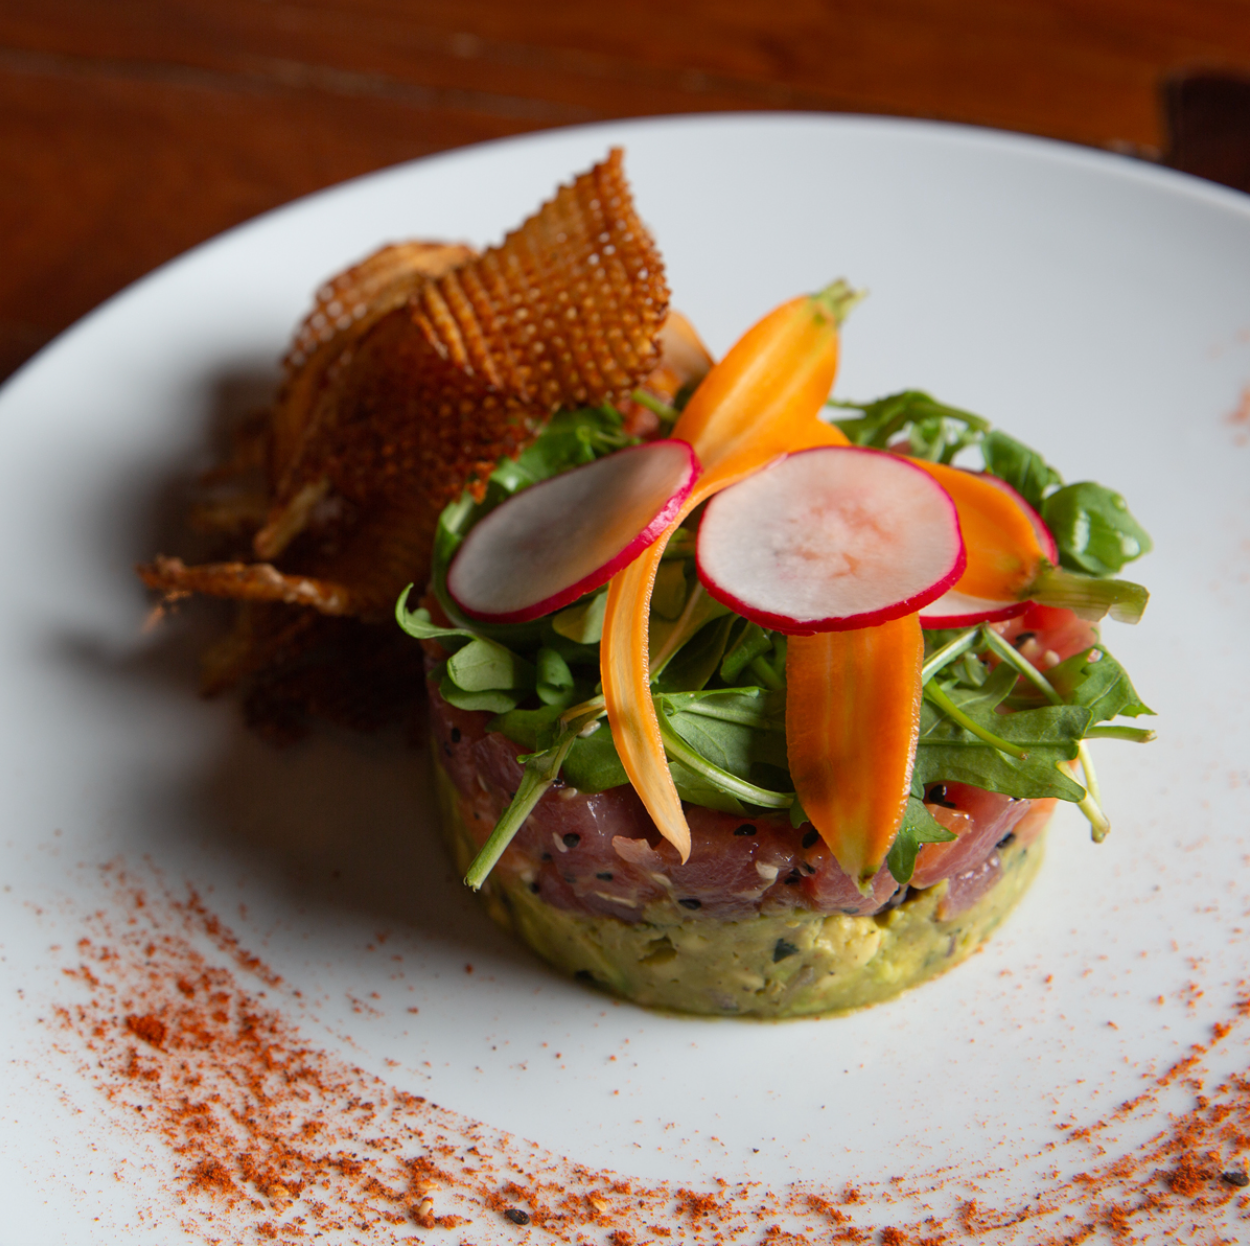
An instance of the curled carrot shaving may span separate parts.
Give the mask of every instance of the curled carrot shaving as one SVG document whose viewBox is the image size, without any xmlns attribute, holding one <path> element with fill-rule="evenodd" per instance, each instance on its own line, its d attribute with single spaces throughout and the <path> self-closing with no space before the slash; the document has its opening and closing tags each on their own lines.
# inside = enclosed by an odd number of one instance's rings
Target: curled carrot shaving
<svg viewBox="0 0 1250 1246">
<path fill-rule="evenodd" d="M 1024 599 L 1048 555 L 1021 498 L 983 476 L 951 466 L 914 459 L 907 460 L 932 475 L 950 495 L 956 507 L 967 554 L 966 570 L 952 590 L 970 597 L 1000 601 Z"/>
<path fill-rule="evenodd" d="M 690 833 L 668 765 L 650 687 L 648 619 L 656 572 L 669 536 L 691 511 L 718 491 L 755 472 L 783 454 L 817 445 L 846 444 L 844 435 L 817 419 L 837 372 L 840 323 L 856 296 L 840 281 L 818 295 L 803 296 L 782 305 L 749 330 L 701 383 L 671 435 L 691 442 L 705 470 L 670 529 L 613 579 L 608 591 L 601 649 L 601 674 L 609 724 L 625 771 L 661 834 L 677 848 L 684 862 L 690 852 Z"/>
<path fill-rule="evenodd" d="M 883 863 L 900 824 L 907 801 L 919 729 L 924 642 L 918 615 L 914 614 L 873 627 L 789 638 L 786 661 L 787 685 L 786 734 L 790 770 L 802 808 L 842 868 L 865 891 Z"/>
</svg>

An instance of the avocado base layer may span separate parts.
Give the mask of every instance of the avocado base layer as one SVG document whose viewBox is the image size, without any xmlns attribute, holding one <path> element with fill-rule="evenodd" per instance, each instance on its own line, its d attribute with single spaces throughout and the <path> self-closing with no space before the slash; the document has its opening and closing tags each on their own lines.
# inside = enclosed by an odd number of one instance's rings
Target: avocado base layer
<svg viewBox="0 0 1250 1246">
<path fill-rule="evenodd" d="M 650 903 L 636 922 L 557 909 L 533 894 L 524 882 L 492 875 L 479 894 L 491 917 L 559 971 L 593 983 L 634 1004 L 683 1013 L 777 1019 L 844 1012 L 882 1002 L 961 963 L 996 929 L 1036 876 L 1042 860 L 1042 838 L 1023 848 L 1013 841 L 1000 850 L 1002 877 L 984 896 L 947 921 L 938 916 L 948 885 L 945 880 L 876 915 L 860 916 L 793 910 L 731 922 L 691 915 L 672 901 Z M 460 812 L 459 795 L 437 759 L 434 766 L 444 836 L 463 875 L 477 851 Z"/>
</svg>

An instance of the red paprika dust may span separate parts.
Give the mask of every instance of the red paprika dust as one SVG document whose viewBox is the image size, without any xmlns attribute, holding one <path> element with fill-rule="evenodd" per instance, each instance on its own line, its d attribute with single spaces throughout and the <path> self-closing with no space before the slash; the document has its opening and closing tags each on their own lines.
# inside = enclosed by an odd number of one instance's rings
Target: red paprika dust
<svg viewBox="0 0 1250 1246">
<path fill-rule="evenodd" d="M 83 918 L 70 999 L 48 1019 L 62 1032 L 56 1047 L 76 1058 L 76 1072 L 109 1104 L 92 1128 L 116 1131 L 167 1174 L 163 1206 L 148 1209 L 157 1224 L 163 1216 L 195 1241 L 354 1242 L 433 1240 L 455 1246 L 517 1240 L 632 1246 L 662 1243 L 888 1243 L 892 1246 L 955 1246 L 959 1243 L 1198 1242 L 1250 1240 L 1250 1196 L 1243 1181 L 1250 1152 L 1250 1073 L 1209 1084 L 1208 1056 L 1248 1027 L 1250 1000 L 1242 1000 L 1212 1035 L 1117 1112 L 1048 1146 L 1054 1176 L 1030 1198 L 986 1196 L 1012 1162 L 996 1155 L 984 1171 L 923 1173 L 835 1187 L 814 1181 L 778 1188 L 720 1181 L 703 1190 L 637 1180 L 580 1165 L 414 1096 L 302 1037 L 281 981 L 197 899 L 147 895 L 113 867 L 103 874 L 111 901 Z M 1149 1124 L 1153 1135 L 1137 1150 L 1114 1154 L 1110 1127 L 1129 1120 Z M 1188 1112 L 1169 1118 L 1157 1101 L 1176 1082 L 1194 1095 Z M 1215 1224 L 1243 1225 L 1239 1239 L 1212 1233 Z M 918 1216 L 915 1210 L 940 1202 L 954 1208 Z M 1067 1176 L 1091 1149 L 1098 1160 Z M 976 1188 L 976 1200 L 953 1197 Z"/>
</svg>

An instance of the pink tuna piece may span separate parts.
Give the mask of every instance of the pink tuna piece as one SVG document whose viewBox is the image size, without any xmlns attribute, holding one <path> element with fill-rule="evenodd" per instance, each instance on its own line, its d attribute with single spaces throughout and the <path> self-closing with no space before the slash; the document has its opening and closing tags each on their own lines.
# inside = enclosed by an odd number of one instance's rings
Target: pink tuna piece
<svg viewBox="0 0 1250 1246">
<path fill-rule="evenodd" d="M 686 805 L 692 836 L 692 853 L 683 866 L 675 850 L 660 836 L 637 795 L 628 784 L 592 795 L 558 783 L 544 795 L 495 869 L 503 875 L 525 881 L 545 902 L 569 911 L 639 920 L 647 903 L 666 898 L 693 913 L 726 921 L 796 908 L 825 913 L 873 914 L 897 898 L 899 888 L 885 867 L 877 874 L 870 896 L 863 897 L 809 824 L 794 830 L 785 815 L 742 816 Z M 459 794 L 461 811 L 472 838 L 482 844 L 520 783 L 519 745 L 485 729 L 490 715 L 452 708 L 431 688 L 431 719 L 440 761 Z M 912 887 L 921 888 L 955 875 L 960 896 L 972 894 L 971 877 L 994 855 L 995 846 L 1024 819 L 1031 804 L 955 783 L 947 785 L 946 799 L 960 809 L 933 811 L 960 836 L 955 844 L 922 846 Z M 957 902 L 954 883 L 947 907 Z"/>
<path fill-rule="evenodd" d="M 927 805 L 929 811 L 945 828 L 958 836 L 955 842 L 925 844 L 919 850 L 911 885 L 919 890 L 928 887 L 943 879 L 962 874 L 983 862 L 1026 814 L 1032 803 L 954 782 L 943 785 L 943 799 L 955 808 L 949 808 L 933 803 Z"/>
</svg>

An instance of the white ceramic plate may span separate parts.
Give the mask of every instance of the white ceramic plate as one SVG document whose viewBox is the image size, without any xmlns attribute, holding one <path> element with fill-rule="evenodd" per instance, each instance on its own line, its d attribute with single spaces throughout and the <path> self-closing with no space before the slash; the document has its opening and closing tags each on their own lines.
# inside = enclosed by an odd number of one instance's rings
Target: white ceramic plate
<svg viewBox="0 0 1250 1246">
<path fill-rule="evenodd" d="M 655 1181 L 863 1184 L 857 1224 L 909 1223 L 970 1197 L 1005 1207 L 1098 1160 L 1059 1129 L 1101 1119 L 1229 1017 L 1244 972 L 1250 869 L 1250 655 L 1250 426 L 1231 418 L 1250 379 L 1250 199 L 1116 157 L 1028 139 L 911 122 L 751 115 L 608 125 L 497 143 L 392 169 L 293 204 L 204 245 L 118 296 L 46 349 L 0 393 L 0 1207 L 0 1243 L 202 1240 L 168 1184 L 174 1161 L 157 1138 L 126 1130 L 51 1019 L 78 987 L 63 975 L 86 912 L 108 902 L 97 864 L 113 860 L 179 890 L 189 881 L 286 980 L 272 997 L 310 1040 L 446 1107 L 583 1162 Z M 665 255 L 675 299 L 719 351 L 770 305 L 843 274 L 872 292 L 847 329 L 839 394 L 868 397 L 915 385 L 985 415 L 1046 453 L 1068 475 L 1121 487 L 1158 546 L 1134 571 L 1155 594 L 1140 629 L 1109 625 L 1104 636 L 1160 715 L 1153 747 L 1106 742 L 1097 751 L 1114 834 L 1099 848 L 1071 809 L 1056 819 L 1041 880 L 986 951 L 947 977 L 859 1016 L 778 1026 L 652 1016 L 556 978 L 496 933 L 451 877 L 432 838 L 422 762 L 399 742 L 327 734 L 280 752 L 247 735 L 232 705 L 195 698 L 193 625 L 140 634 L 149 604 L 129 568 L 169 540 L 171 486 L 202 462 L 212 414 L 272 387 L 279 355 L 318 282 L 388 239 L 442 237 L 490 243 L 614 143 L 623 143 L 638 202 Z M 1100 1133 L 1105 1158 L 1132 1151 L 1164 1121 L 1156 1112 Z M 1210 1056 L 1213 1066 L 1248 1069 L 1246 1034 L 1235 1029 Z M 483 1213 L 466 1241 L 517 1240 L 516 1227 Z M 941 1195 L 887 1179 L 941 1169 L 951 1175 Z"/>
</svg>

